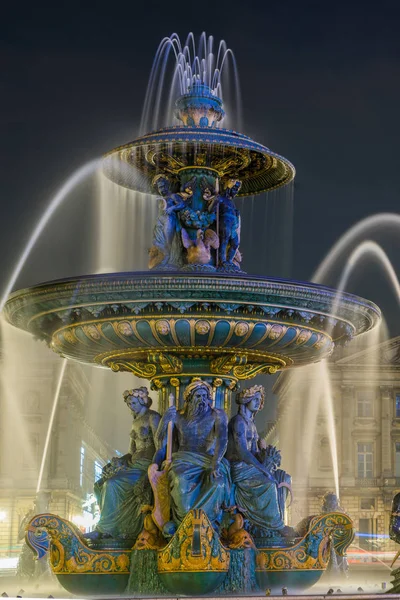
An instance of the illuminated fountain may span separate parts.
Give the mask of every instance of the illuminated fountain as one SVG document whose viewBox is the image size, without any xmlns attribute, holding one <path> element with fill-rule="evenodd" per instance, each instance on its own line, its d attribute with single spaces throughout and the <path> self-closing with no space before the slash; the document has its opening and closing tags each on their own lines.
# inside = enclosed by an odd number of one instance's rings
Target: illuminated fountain
<svg viewBox="0 0 400 600">
<path fill-rule="evenodd" d="M 367 300 L 342 292 L 338 301 L 335 290 L 315 284 L 245 275 L 241 266 L 240 240 L 241 220 L 234 199 L 267 192 L 291 183 L 296 171 L 289 161 L 242 134 L 219 127 L 225 115 L 219 85 L 202 76 L 200 68 L 184 72 L 188 86 L 175 101 L 176 116 L 182 124 L 149 133 L 108 153 L 103 160 L 103 173 L 117 185 L 160 196 L 159 214 L 149 241 L 149 271 L 82 276 L 43 284 L 11 294 L 4 311 L 9 322 L 43 340 L 62 357 L 119 372 L 129 372 L 150 382 L 150 388 L 158 393 L 158 410 L 163 416 L 153 440 L 157 451 L 148 472 L 154 495 L 149 506 L 143 501 L 139 535 L 111 538 L 102 534 L 85 539 L 74 525 L 54 515 L 40 515 L 31 520 L 26 539 L 40 557 L 49 550 L 51 566 L 63 586 L 75 593 L 123 592 L 142 594 L 222 594 L 243 593 L 288 585 L 302 590 L 316 582 L 328 565 L 332 543 L 338 555 L 344 553 L 354 537 L 350 517 L 336 511 L 307 518 L 293 529 L 285 525 L 285 501 L 290 489 L 290 476 L 280 469 L 280 452 L 257 441 L 253 419 L 265 399 L 259 385 L 236 394 L 238 413 L 227 426 L 233 396 L 244 382 L 257 376 L 316 362 L 329 356 L 335 346 L 373 328 L 380 320 L 380 310 Z M 147 402 L 147 391 L 132 390 L 126 400 Z M 204 418 L 190 412 L 190 402 L 205 404 Z M 259 474 L 261 484 L 257 490 L 249 489 Z M 245 447 L 250 434 L 257 450 Z M 245 450 L 239 444 L 243 425 Z M 191 470 L 197 470 L 195 479 L 188 483 Z"/>
</svg>

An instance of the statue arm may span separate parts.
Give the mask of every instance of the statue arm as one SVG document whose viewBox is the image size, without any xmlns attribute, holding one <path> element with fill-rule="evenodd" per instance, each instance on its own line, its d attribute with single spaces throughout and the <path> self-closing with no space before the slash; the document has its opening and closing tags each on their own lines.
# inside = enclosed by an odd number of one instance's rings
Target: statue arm
<svg viewBox="0 0 400 600">
<path fill-rule="evenodd" d="M 175 195 L 175 197 L 173 197 L 173 204 L 167 208 L 167 213 L 170 214 L 174 212 L 176 212 L 185 208 L 186 206 L 186 201 L 182 198 L 178 196 L 178 199 Z"/>
<path fill-rule="evenodd" d="M 168 425 L 170 421 L 175 422 L 177 413 L 175 407 L 170 407 L 164 414 L 159 421 L 158 425 L 157 430 L 154 437 L 156 452 L 153 458 L 153 462 L 161 466 L 163 461 L 166 459 L 167 439 Z"/>
</svg>

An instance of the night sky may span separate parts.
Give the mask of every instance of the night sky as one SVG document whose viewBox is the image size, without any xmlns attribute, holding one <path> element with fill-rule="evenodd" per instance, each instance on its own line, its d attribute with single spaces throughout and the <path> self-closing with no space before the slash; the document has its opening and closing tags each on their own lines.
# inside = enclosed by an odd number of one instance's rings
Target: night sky
<svg viewBox="0 0 400 600">
<path fill-rule="evenodd" d="M 34 224 L 60 184 L 81 164 L 136 136 L 150 68 L 160 39 L 176 31 L 184 39 L 190 30 L 199 35 L 203 30 L 226 42 L 235 52 L 241 82 L 245 133 L 290 159 L 296 167 L 292 277 L 307 280 L 334 242 L 356 221 L 378 212 L 399 212 L 400 116 L 400 10 L 398 1 L 364 2 L 231 2 L 182 3 L 154 2 L 82 3 L 84 7 L 70 3 L 8 3 L 2 8 L 0 121 L 2 225 L 0 267 L 4 286 Z M 55 217 L 15 287 L 22 287 L 45 279 L 83 273 L 90 270 L 93 251 L 93 204 L 83 186 L 82 193 Z M 348 289 L 376 301 L 386 313 L 393 334 L 399 334 L 398 308 L 389 284 L 377 266 L 365 260 L 351 281 Z M 399 272 L 400 231 L 367 236 L 381 243 Z M 326 283 L 336 285 L 338 273 Z"/>
</svg>

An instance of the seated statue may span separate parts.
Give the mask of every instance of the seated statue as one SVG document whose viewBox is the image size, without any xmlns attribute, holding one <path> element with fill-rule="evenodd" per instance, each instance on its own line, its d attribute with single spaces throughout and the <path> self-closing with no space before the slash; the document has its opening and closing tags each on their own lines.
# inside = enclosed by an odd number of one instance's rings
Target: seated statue
<svg viewBox="0 0 400 600">
<path fill-rule="evenodd" d="M 157 175 L 153 181 L 161 197 L 159 207 L 159 215 L 153 233 L 153 245 L 149 251 L 149 268 L 179 269 L 183 263 L 183 247 L 180 234 L 181 228 L 179 217 L 179 212 L 186 208 L 189 200 L 193 194 L 193 190 L 195 185 L 195 178 L 193 178 L 183 186 L 181 192 L 177 193 L 171 193 L 168 178 L 164 175 Z"/>
<path fill-rule="evenodd" d="M 259 438 L 254 420 L 256 413 L 263 408 L 265 393 L 263 386 L 256 385 L 243 391 L 237 395 L 236 401 L 239 406 L 238 413 L 229 421 L 228 436 L 228 446 L 226 457 L 230 462 L 232 479 L 234 486 L 234 501 L 238 508 L 249 522 L 249 532 L 256 537 L 268 536 L 269 531 L 277 532 L 284 537 L 294 537 L 294 530 L 284 525 L 284 516 L 285 502 L 287 491 L 290 486 L 290 477 L 282 470 L 278 469 L 280 462 L 280 452 L 272 446 L 267 446 L 264 441 Z"/>
<path fill-rule="evenodd" d="M 152 493 L 147 474 L 147 470 L 156 451 L 154 440 L 161 416 L 150 408 L 152 401 L 145 386 L 137 389 L 127 390 L 123 393 L 124 401 L 132 412 L 133 420 L 130 436 L 131 440 L 128 454 L 115 458 L 103 468 L 102 476 L 95 484 L 94 490 L 101 514 L 95 530 L 85 535 L 87 539 L 95 540 L 105 537 L 136 539 L 143 527 L 144 515 L 141 509 L 143 505 L 152 504 Z"/>
<path fill-rule="evenodd" d="M 230 488 L 229 463 L 223 458 L 227 444 L 227 418 L 224 410 L 212 408 L 212 387 L 201 379 L 196 379 L 186 387 L 184 394 L 184 409 L 178 412 L 175 407 L 169 408 L 163 416 L 157 433 L 159 450 L 156 461 L 159 465 L 165 457 L 166 452 L 168 423 L 172 421 L 174 425 L 174 440 L 177 449 L 172 453 L 172 462 L 168 472 L 172 518 L 175 523 L 179 524 L 190 509 L 203 509 L 212 523 L 218 526 L 222 517 L 222 507 L 229 504 Z"/>
</svg>

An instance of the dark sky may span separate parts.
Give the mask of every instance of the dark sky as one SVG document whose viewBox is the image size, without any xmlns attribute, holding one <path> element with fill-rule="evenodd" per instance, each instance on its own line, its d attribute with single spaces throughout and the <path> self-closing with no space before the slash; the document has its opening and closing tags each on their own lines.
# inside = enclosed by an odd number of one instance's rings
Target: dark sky
<svg viewBox="0 0 400 600">
<path fill-rule="evenodd" d="M 184 39 L 189 31 L 212 33 L 216 39 L 224 38 L 235 53 L 241 80 L 245 132 L 291 160 L 296 167 L 293 255 L 292 275 L 297 279 L 308 279 L 333 243 L 358 220 L 377 212 L 399 212 L 400 116 L 400 9 L 398 1 L 367 2 L 233 1 L 203 2 L 156 2 L 76 3 L 8 3 L 2 9 L 0 114 L 2 235 L 0 245 L 0 267 L 4 286 L 34 224 L 60 183 L 84 162 L 135 137 L 153 56 L 161 38 L 175 31 Z M 93 249 L 92 215 L 93 207 L 85 189 L 52 222 L 40 246 L 41 253 L 33 254 L 16 287 L 32 284 L 39 280 L 82 273 L 90 269 Z M 349 290 L 370 297 L 382 306 L 395 333 L 399 333 L 398 309 L 389 285 L 377 267 L 364 262 L 351 282 Z M 372 237 L 381 243 L 398 269 L 399 233 L 387 232 Z"/>
</svg>

